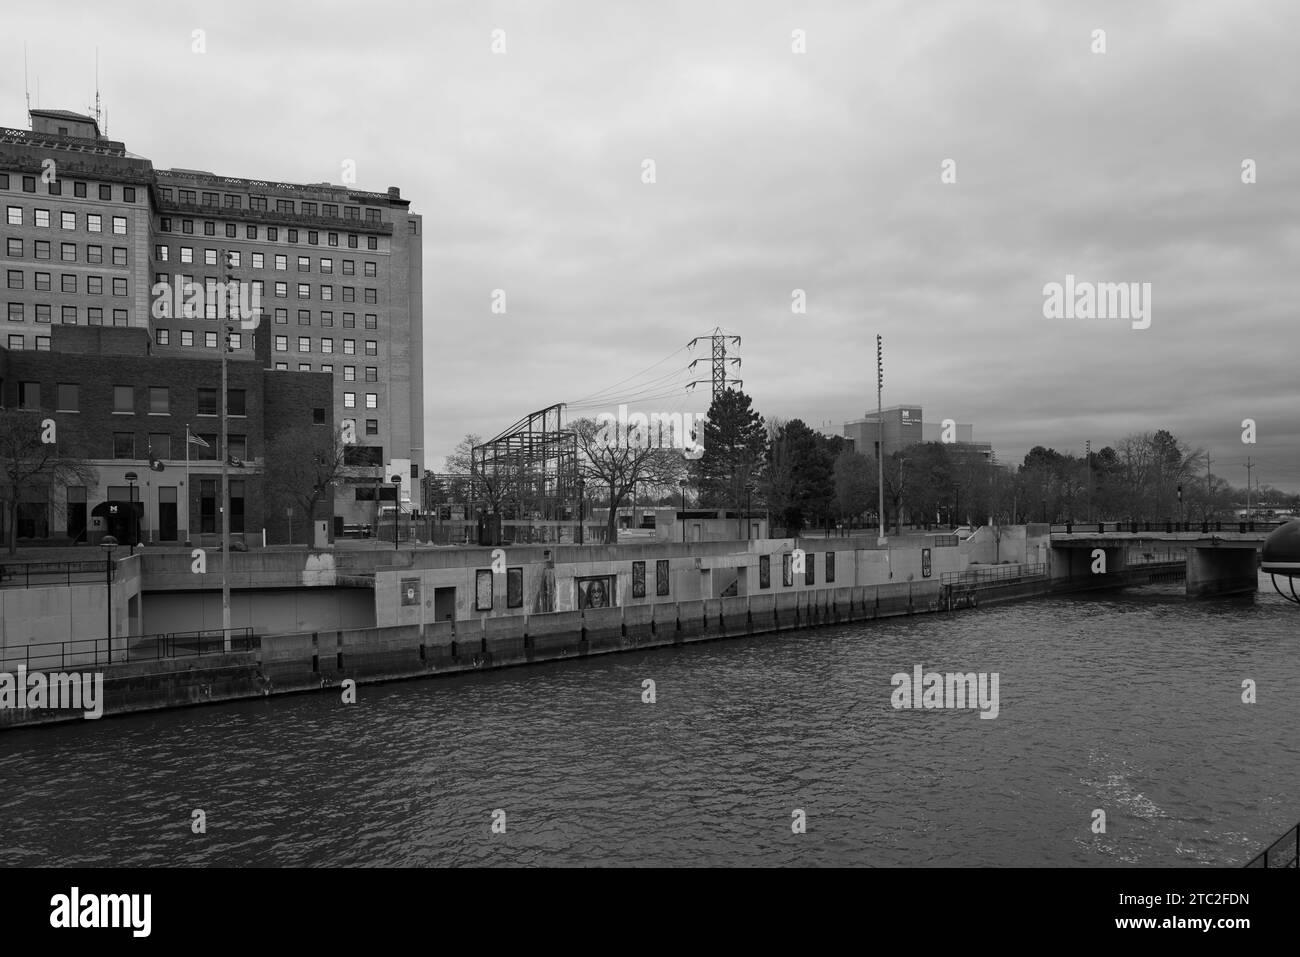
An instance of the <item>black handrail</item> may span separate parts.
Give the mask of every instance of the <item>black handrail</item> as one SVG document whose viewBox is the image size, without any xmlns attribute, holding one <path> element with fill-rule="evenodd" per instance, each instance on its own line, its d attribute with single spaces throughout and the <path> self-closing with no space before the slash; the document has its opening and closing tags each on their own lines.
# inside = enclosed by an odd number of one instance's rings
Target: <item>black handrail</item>
<svg viewBox="0 0 1300 957">
<path fill-rule="evenodd" d="M 67 667 L 70 659 L 79 667 L 128 662 L 220 653 L 225 651 L 224 632 L 220 628 L 200 631 L 161 633 L 138 636 L 119 636 L 113 639 L 99 638 L 37 643 L 7 649 L 0 659 L 0 667 L 11 667 L 21 664 L 28 670 L 40 671 L 52 668 L 56 657 L 61 670 Z M 232 651 L 251 651 L 257 647 L 258 637 L 252 627 L 230 629 Z M 92 656 L 90 661 L 75 660 L 86 655 Z"/>
<path fill-rule="evenodd" d="M 1300 822 L 1283 834 L 1280 838 L 1244 866 L 1248 868 L 1256 867 L 1271 868 L 1300 868 Z"/>
</svg>

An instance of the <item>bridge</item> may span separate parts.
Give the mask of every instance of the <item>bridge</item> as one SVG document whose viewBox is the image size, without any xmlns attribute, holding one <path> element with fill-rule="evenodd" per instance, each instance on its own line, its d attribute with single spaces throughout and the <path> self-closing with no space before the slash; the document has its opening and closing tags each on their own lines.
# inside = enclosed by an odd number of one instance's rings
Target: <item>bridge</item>
<svg viewBox="0 0 1300 957">
<path fill-rule="evenodd" d="M 1051 525 L 1049 538 L 1052 557 L 1052 579 L 1058 582 L 1091 580 L 1098 587 L 1113 587 L 1144 580 L 1131 556 L 1144 548 L 1180 551 L 1184 553 L 1186 593 L 1193 598 L 1256 592 L 1257 588 L 1260 546 L 1275 529 L 1288 523 L 1269 521 L 1217 522 L 1131 521 L 1126 522 L 1070 523 Z"/>
</svg>

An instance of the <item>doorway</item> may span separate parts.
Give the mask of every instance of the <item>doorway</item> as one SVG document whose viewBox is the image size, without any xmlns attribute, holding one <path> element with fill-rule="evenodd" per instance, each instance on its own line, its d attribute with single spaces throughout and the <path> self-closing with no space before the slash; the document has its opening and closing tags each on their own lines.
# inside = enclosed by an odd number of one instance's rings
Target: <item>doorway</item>
<svg viewBox="0 0 1300 957">
<path fill-rule="evenodd" d="M 436 621 L 444 621 L 455 620 L 456 604 L 455 587 L 442 587 L 434 589 L 434 617 Z"/>
</svg>

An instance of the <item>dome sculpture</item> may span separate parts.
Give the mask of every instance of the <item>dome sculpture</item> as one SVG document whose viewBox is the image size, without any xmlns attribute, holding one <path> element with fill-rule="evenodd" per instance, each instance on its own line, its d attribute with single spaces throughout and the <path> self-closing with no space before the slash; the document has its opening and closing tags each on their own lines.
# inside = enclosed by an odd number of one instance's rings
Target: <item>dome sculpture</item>
<svg viewBox="0 0 1300 957">
<path fill-rule="evenodd" d="M 1269 574 L 1278 593 L 1287 600 L 1300 606 L 1300 594 L 1297 594 L 1295 582 L 1300 575 L 1300 520 L 1293 520 L 1280 526 L 1268 535 L 1262 547 L 1261 558 L 1261 570 Z M 1279 574 L 1288 579 L 1290 594 L 1284 593 L 1276 581 Z"/>
</svg>

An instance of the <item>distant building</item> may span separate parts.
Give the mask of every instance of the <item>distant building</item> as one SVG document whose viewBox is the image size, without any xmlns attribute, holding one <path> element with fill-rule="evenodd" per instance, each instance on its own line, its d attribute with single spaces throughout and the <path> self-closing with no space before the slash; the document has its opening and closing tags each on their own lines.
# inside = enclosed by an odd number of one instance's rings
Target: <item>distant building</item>
<svg viewBox="0 0 1300 957">
<path fill-rule="evenodd" d="M 870 411 L 861 419 L 846 422 L 843 427 L 843 436 L 852 442 L 855 450 L 872 457 L 879 456 L 882 432 L 886 456 L 918 443 L 946 441 L 954 447 L 953 451 L 966 455 L 980 455 L 991 460 L 993 454 L 992 445 L 973 441 L 973 425 L 953 423 L 949 439 L 943 423 L 924 423 L 923 408 L 915 405 L 899 405 L 883 409 L 879 415 Z"/>
</svg>

